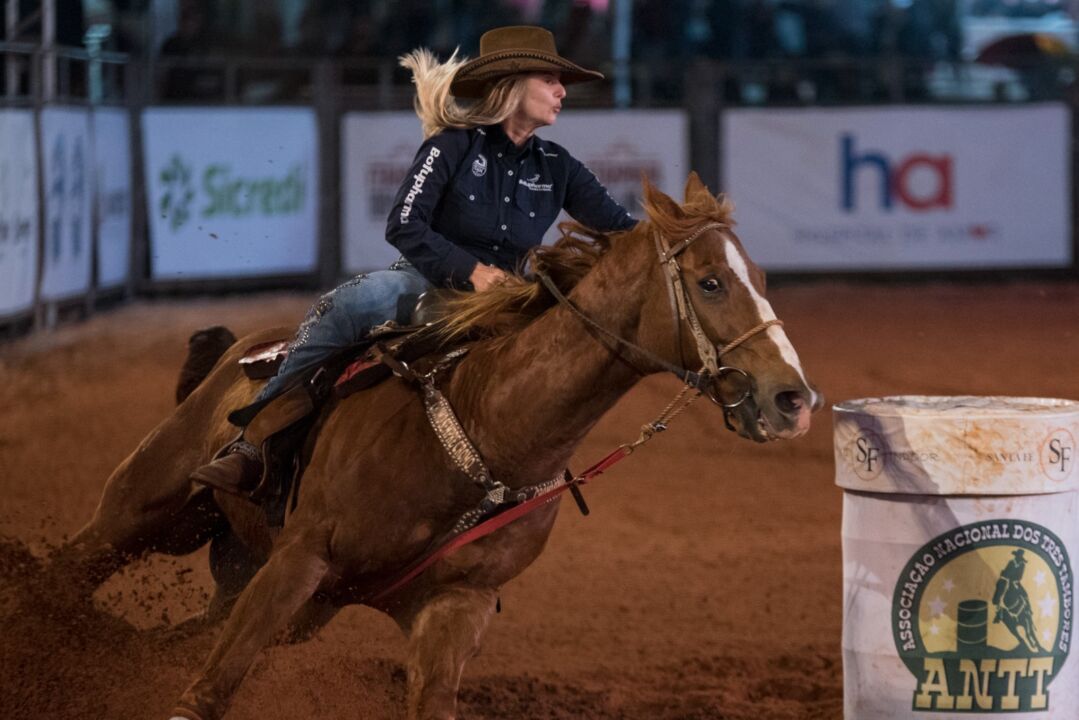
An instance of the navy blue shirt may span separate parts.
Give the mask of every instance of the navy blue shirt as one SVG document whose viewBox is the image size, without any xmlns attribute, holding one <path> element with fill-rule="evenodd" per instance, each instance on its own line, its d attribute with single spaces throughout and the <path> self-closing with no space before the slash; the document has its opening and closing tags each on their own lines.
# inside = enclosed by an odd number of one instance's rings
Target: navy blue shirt
<svg viewBox="0 0 1079 720">
<path fill-rule="evenodd" d="M 604 232 L 630 229 L 637 221 L 607 193 L 592 172 L 560 146 L 533 136 L 520 147 L 515 146 L 499 125 L 466 129 L 448 129 L 422 143 L 409 172 L 396 197 L 388 219 L 386 238 L 431 282 L 438 286 L 471 287 L 468 279 L 477 261 L 515 272 L 529 249 L 538 245 L 563 208 L 576 220 L 589 227 Z"/>
</svg>

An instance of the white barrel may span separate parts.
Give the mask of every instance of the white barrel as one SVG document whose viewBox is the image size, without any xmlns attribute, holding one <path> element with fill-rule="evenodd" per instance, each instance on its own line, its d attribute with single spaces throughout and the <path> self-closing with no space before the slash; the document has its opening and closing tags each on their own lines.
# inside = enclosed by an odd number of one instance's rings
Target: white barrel
<svg viewBox="0 0 1079 720">
<path fill-rule="evenodd" d="M 1076 440 L 1079 435 L 1079 402 L 1031 398 L 912 396 L 855 400 L 834 406 L 836 481 L 843 489 L 844 626 L 843 631 L 845 720 L 896 720 L 912 718 L 989 718 L 1004 714 L 1018 719 L 1076 720 L 1079 716 L 1079 659 L 1069 659 L 1075 621 L 1071 551 L 1079 546 L 1079 476 Z"/>
</svg>

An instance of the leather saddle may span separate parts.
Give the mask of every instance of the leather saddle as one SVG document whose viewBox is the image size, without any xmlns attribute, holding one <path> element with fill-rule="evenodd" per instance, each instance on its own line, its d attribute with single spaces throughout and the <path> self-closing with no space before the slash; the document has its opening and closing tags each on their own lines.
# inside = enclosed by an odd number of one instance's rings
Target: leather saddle
<svg viewBox="0 0 1079 720">
<path fill-rule="evenodd" d="M 301 476 L 309 458 L 309 452 L 324 418 L 335 405 L 333 401 L 375 386 L 396 374 L 401 375 L 400 369 L 431 364 L 468 340 L 447 343 L 441 331 L 442 303 L 447 291 L 434 290 L 421 295 L 408 325 L 400 325 L 391 321 L 373 328 L 362 341 L 330 358 L 320 367 L 305 372 L 296 382 L 306 384 L 314 409 L 309 415 L 270 437 L 265 446 L 265 471 L 263 481 L 249 498 L 262 506 L 271 526 L 282 527 L 287 508 L 295 503 Z M 289 339 L 279 339 L 258 344 L 247 349 L 238 362 L 246 376 L 252 379 L 266 379 L 275 375 L 288 353 Z M 229 422 L 245 427 L 270 399 L 231 412 Z"/>
</svg>

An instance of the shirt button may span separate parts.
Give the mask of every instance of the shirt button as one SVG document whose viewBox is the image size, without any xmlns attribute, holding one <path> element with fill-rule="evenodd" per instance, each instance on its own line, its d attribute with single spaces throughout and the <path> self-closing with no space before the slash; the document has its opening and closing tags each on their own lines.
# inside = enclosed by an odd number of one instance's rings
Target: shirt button
<svg viewBox="0 0 1079 720">
<path fill-rule="evenodd" d="M 503 157 L 503 153 L 499 152 L 498 154 L 497 152 L 497 157 L 499 157 L 499 158 Z"/>
<path fill-rule="evenodd" d="M 500 226 L 503 231 L 507 230 L 507 226 L 508 225 L 504 224 Z"/>
<path fill-rule="evenodd" d="M 509 170 L 508 173 L 509 176 L 513 176 L 514 174 L 515 173 L 511 170 Z"/>
<path fill-rule="evenodd" d="M 509 203 L 510 201 L 509 195 L 504 197 L 504 202 Z"/>
<path fill-rule="evenodd" d="M 500 248 L 501 247 L 497 244 L 495 244 L 491 246 L 493 251 L 498 251 Z"/>
<path fill-rule="evenodd" d="M 535 216 L 535 212 L 531 212 L 530 210 L 529 215 L 529 217 L 532 218 L 536 217 Z"/>
<path fill-rule="evenodd" d="M 469 200 L 472 201 L 476 200 L 475 199 L 474 193 L 469 195 Z"/>
</svg>

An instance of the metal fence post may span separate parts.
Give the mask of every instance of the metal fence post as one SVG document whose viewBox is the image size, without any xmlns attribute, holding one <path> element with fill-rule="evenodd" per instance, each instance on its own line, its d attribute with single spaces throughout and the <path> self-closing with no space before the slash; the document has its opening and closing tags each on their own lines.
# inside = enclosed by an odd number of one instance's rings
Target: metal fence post
<svg viewBox="0 0 1079 720">
<path fill-rule="evenodd" d="M 719 189 L 720 174 L 719 155 L 719 116 L 722 88 L 717 86 L 717 65 L 713 62 L 705 60 L 697 60 L 691 64 L 685 77 L 684 87 L 697 87 L 701 90 L 688 94 L 686 106 L 689 116 L 689 130 L 691 169 L 696 171 L 704 183 L 714 191 Z"/>
<path fill-rule="evenodd" d="M 141 126 L 142 114 L 149 101 L 150 85 L 143 77 L 151 71 L 146 65 L 129 61 L 125 68 L 125 106 L 128 110 L 130 146 L 131 210 L 131 232 L 129 250 L 129 263 L 126 293 L 129 298 L 142 291 L 148 278 L 149 239 L 146 182 L 144 173 L 142 131 Z"/>
<path fill-rule="evenodd" d="M 340 152 L 340 104 L 338 99 L 340 68 L 336 62 L 320 61 L 315 65 L 314 100 L 317 122 L 319 175 L 318 214 L 318 281 L 321 287 L 331 287 L 337 283 L 341 269 L 340 180 L 341 175 Z"/>
<path fill-rule="evenodd" d="M 35 284 L 34 331 L 55 327 L 56 321 L 56 307 L 54 302 L 42 302 L 41 294 L 47 249 L 45 241 L 47 219 L 44 200 L 46 191 L 42 117 L 44 106 L 45 65 L 40 50 L 32 56 L 31 62 L 34 68 L 31 74 L 31 85 L 29 89 L 31 96 L 35 128 L 34 147 L 35 159 L 38 170 L 36 179 L 38 202 L 37 212 L 38 220 L 38 259 Z"/>
</svg>

